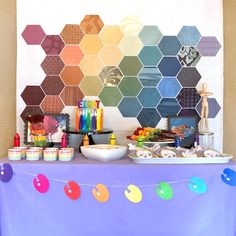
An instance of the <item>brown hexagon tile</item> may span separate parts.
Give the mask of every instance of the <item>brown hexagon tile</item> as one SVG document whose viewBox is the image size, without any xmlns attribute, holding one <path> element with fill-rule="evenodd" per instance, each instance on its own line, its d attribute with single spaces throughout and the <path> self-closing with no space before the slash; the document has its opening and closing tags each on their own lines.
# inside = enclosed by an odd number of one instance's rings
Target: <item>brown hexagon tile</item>
<svg viewBox="0 0 236 236">
<path fill-rule="evenodd" d="M 41 84 L 41 88 L 42 88 L 46 95 L 59 95 L 65 86 L 60 77 L 58 76 L 46 76 L 44 80 Z"/>
<path fill-rule="evenodd" d="M 44 113 L 52 113 L 56 114 L 61 113 L 61 112 L 63 109 L 65 105 L 63 103 L 59 96 L 46 96 L 44 100 L 42 102 L 40 106 Z"/>
<path fill-rule="evenodd" d="M 77 106 L 78 104 L 78 100 L 82 100 L 84 96 L 79 87 L 77 86 L 66 86 L 64 90 L 63 91 L 60 96 L 66 106 Z"/>
<path fill-rule="evenodd" d="M 26 105 L 39 105 L 42 101 L 44 99 L 45 95 L 40 86 L 26 86 L 24 90 L 21 95 L 21 96 L 24 101 Z"/>
<path fill-rule="evenodd" d="M 47 55 L 59 55 L 62 50 L 63 49 L 65 45 L 64 43 L 59 35 L 47 35 L 44 39 L 42 43 L 41 42 L 41 46 Z"/>
<path fill-rule="evenodd" d="M 80 62 L 84 55 L 80 47 L 78 46 L 65 46 L 60 55 L 61 58 L 66 65 L 79 65 Z"/>
<path fill-rule="evenodd" d="M 80 25 L 83 30 L 85 34 L 98 34 L 101 30 L 104 25 L 103 21 L 101 19 L 98 15 L 86 15 L 81 22 Z"/>
<path fill-rule="evenodd" d="M 42 63 L 41 64 L 42 69 L 43 69 L 47 76 L 48 75 L 59 75 L 63 68 L 64 68 L 64 64 L 60 57 L 58 56 L 46 56 Z"/>
<path fill-rule="evenodd" d="M 81 28 L 80 25 L 74 24 L 66 24 L 60 35 L 66 44 L 79 44 L 83 37 L 84 37 L 84 33 Z"/>
<path fill-rule="evenodd" d="M 22 115 L 20 115 L 23 121 L 26 122 L 26 116 L 29 114 L 43 114 L 43 111 L 41 110 L 40 106 L 26 106 L 22 113 L 20 114 Z"/>
<path fill-rule="evenodd" d="M 65 66 L 65 67 L 61 73 L 60 76 L 62 80 L 65 84 L 66 85 L 78 85 L 83 78 L 84 76 L 79 66 Z"/>
<path fill-rule="evenodd" d="M 98 96 L 103 87 L 103 85 L 100 79 L 96 76 L 86 76 L 81 82 L 79 86 L 85 97 L 86 96 Z"/>
<path fill-rule="evenodd" d="M 22 33 L 22 36 L 28 45 L 39 45 L 42 41 L 46 35 L 41 26 L 39 25 L 27 25 Z"/>
</svg>

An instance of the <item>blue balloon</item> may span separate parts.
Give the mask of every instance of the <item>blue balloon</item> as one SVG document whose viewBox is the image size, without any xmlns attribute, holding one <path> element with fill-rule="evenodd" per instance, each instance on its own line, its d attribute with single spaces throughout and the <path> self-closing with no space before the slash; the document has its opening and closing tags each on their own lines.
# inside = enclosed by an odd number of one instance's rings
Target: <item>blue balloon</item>
<svg viewBox="0 0 236 236">
<path fill-rule="evenodd" d="M 195 177 L 191 177 L 189 180 L 188 185 L 189 189 L 196 193 L 201 194 L 205 193 L 207 190 L 207 186 L 205 182 L 202 178 L 197 177 L 193 176 Z"/>
<path fill-rule="evenodd" d="M 223 174 L 221 175 L 221 179 L 227 184 L 231 186 L 236 186 L 236 172 L 233 170 L 229 168 L 227 168 L 223 170 Z"/>
</svg>

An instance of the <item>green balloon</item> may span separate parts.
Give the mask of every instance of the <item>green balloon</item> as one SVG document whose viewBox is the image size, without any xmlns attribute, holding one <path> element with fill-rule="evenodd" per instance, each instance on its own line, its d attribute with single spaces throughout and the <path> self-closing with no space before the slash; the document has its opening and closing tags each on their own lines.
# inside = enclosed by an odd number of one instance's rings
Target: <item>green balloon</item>
<svg viewBox="0 0 236 236">
<path fill-rule="evenodd" d="M 173 190 L 172 188 L 168 183 L 164 182 L 160 182 L 159 185 L 156 186 L 155 191 L 157 195 L 161 198 L 165 200 L 170 200 L 173 196 Z"/>
</svg>

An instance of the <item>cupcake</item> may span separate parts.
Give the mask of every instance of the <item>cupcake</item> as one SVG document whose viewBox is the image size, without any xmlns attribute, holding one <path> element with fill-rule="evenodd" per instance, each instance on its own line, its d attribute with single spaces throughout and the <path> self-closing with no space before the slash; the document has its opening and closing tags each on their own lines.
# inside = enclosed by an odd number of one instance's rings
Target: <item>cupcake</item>
<svg viewBox="0 0 236 236">
<path fill-rule="evenodd" d="M 40 159 L 41 153 L 40 155 L 40 150 L 34 149 L 35 148 L 31 148 L 27 150 L 26 151 L 26 160 L 32 161 L 36 161 Z"/>
<path fill-rule="evenodd" d="M 22 147 L 12 147 L 15 149 L 19 149 L 21 152 L 21 158 L 25 158 L 26 157 L 26 153 L 27 147 L 20 146 Z"/>
<path fill-rule="evenodd" d="M 72 152 L 71 148 L 62 148 L 58 151 L 59 161 L 71 161 L 72 159 Z"/>
<path fill-rule="evenodd" d="M 11 148 L 13 149 L 8 149 L 8 159 L 11 160 L 21 160 L 22 154 L 21 149 Z"/>
<path fill-rule="evenodd" d="M 45 148 L 47 149 L 43 150 L 43 159 L 46 161 L 55 161 L 57 160 L 58 152 L 58 148 Z"/>
</svg>

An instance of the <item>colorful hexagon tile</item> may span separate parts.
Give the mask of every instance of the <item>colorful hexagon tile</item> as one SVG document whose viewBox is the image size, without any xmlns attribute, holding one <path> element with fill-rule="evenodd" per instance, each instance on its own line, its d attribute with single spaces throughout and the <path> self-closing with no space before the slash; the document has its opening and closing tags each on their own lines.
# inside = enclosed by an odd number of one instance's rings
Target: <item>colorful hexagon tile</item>
<svg viewBox="0 0 236 236">
<path fill-rule="evenodd" d="M 159 92 L 156 88 L 151 87 L 149 88 L 146 87 L 142 89 L 138 96 L 138 100 L 139 100 L 143 107 L 156 107 L 159 102 L 160 102 L 161 98 L 161 96 Z"/>
<path fill-rule="evenodd" d="M 162 98 L 161 102 L 158 104 L 157 109 L 163 118 L 167 117 L 168 116 L 172 116 L 177 115 L 181 108 L 179 104 L 176 100 L 175 98 Z"/>
<path fill-rule="evenodd" d="M 41 82 L 41 87 L 46 95 L 59 95 L 65 86 L 60 77 L 58 76 L 46 76 L 42 83 Z"/>
<path fill-rule="evenodd" d="M 84 96 L 79 87 L 77 86 L 66 86 L 60 95 L 60 96 L 62 100 L 66 106 L 77 106 L 78 104 L 78 100 L 82 100 Z"/>
<path fill-rule="evenodd" d="M 73 24 L 66 24 L 64 28 L 60 34 L 60 35 L 66 44 L 79 44 L 82 39 L 84 36 L 84 34 L 80 26 L 81 25 Z"/>
<path fill-rule="evenodd" d="M 182 88 L 178 95 L 177 94 L 177 99 L 182 108 L 195 108 L 195 107 L 199 101 L 201 97 L 200 96 L 197 91 L 196 88 Z"/>
<path fill-rule="evenodd" d="M 156 127 L 161 119 L 161 118 L 159 114 L 155 108 L 143 108 L 139 114 L 137 118 L 139 122 L 142 127 Z"/>
<path fill-rule="evenodd" d="M 124 77 L 118 86 L 123 96 L 137 96 L 142 88 L 142 86 L 138 79 L 135 77 Z"/>
<path fill-rule="evenodd" d="M 123 55 L 118 46 L 105 46 L 101 51 L 99 56 L 104 64 L 105 65 L 109 65 L 118 66 L 121 61 L 123 57 Z"/>
<path fill-rule="evenodd" d="M 41 26 L 39 25 L 27 25 L 22 33 L 22 36 L 27 44 L 30 45 L 40 45 L 46 35 Z"/>
<path fill-rule="evenodd" d="M 24 90 L 21 95 L 21 96 L 24 101 L 26 105 L 39 105 L 42 101 L 44 99 L 45 95 L 40 86 L 26 86 Z"/>
<path fill-rule="evenodd" d="M 99 77 L 102 82 L 105 86 L 117 86 L 120 82 L 122 80 L 123 76 L 119 68 L 114 66 L 105 66 L 102 70 L 98 77 Z"/>
<path fill-rule="evenodd" d="M 216 56 L 221 47 L 221 45 L 216 38 L 217 37 L 202 37 L 198 44 L 197 43 L 197 47 L 202 56 Z"/>
<path fill-rule="evenodd" d="M 163 97 L 176 97 L 179 92 L 181 88 L 181 86 L 177 80 L 176 77 L 163 77 L 159 84 L 158 85 L 158 89 L 160 93 Z"/>
<path fill-rule="evenodd" d="M 196 66 L 201 57 L 201 56 L 197 48 L 192 46 L 182 46 L 178 54 L 178 58 L 182 66 Z"/>
<path fill-rule="evenodd" d="M 135 35 L 137 36 L 141 30 L 143 26 L 139 18 L 135 16 L 127 16 L 123 18 L 120 24 L 120 27 L 124 35 L 124 36 L 128 36 Z"/>
<path fill-rule="evenodd" d="M 103 87 L 103 85 L 100 79 L 96 76 L 87 76 L 80 82 L 79 86 L 85 97 L 86 96 L 98 96 Z"/>
<path fill-rule="evenodd" d="M 94 55 L 85 55 L 81 61 L 80 63 L 80 67 L 82 71 L 85 76 L 98 76 L 98 75 L 101 71 L 103 67 L 103 65 L 99 57 Z"/>
<path fill-rule="evenodd" d="M 219 104 L 215 98 L 208 98 L 209 113 L 208 116 L 210 118 L 215 118 L 217 114 L 218 114 L 221 109 L 220 105 Z M 197 104 L 196 109 L 197 110 L 200 115 L 201 113 L 201 108 L 202 106 L 201 101 Z"/>
<path fill-rule="evenodd" d="M 157 67 L 143 67 L 139 74 L 138 73 L 138 78 L 144 87 L 145 86 L 157 86 L 157 85 L 162 78 L 162 75 Z"/>
<path fill-rule="evenodd" d="M 97 36 L 99 35 L 85 35 L 83 39 L 81 40 L 80 45 L 81 48 L 84 54 L 89 55 L 95 55 L 99 53 L 103 47 L 103 43 L 99 37 Z"/>
<path fill-rule="evenodd" d="M 61 78 L 65 85 L 79 85 L 84 76 L 79 66 L 65 66 L 63 70 L 60 75 Z"/>
<path fill-rule="evenodd" d="M 178 112 L 178 116 L 195 116 L 197 120 L 197 124 L 200 120 L 200 117 L 198 113 L 195 109 L 181 109 L 179 113 Z"/>
<path fill-rule="evenodd" d="M 181 64 L 180 63 L 176 57 L 163 57 L 158 66 L 159 69 L 163 76 L 176 76 L 181 68 Z"/>
<path fill-rule="evenodd" d="M 154 46 L 144 46 L 140 52 L 138 56 L 144 66 L 157 66 L 157 65 L 163 56 L 158 47 Z"/>
<path fill-rule="evenodd" d="M 201 37 L 201 35 L 196 26 L 183 26 L 178 34 L 178 37 L 180 41 L 183 46 L 195 46 L 199 41 Z"/>
<path fill-rule="evenodd" d="M 58 56 L 46 56 L 42 63 L 41 64 L 42 69 L 43 69 L 47 76 L 48 75 L 59 75 L 63 68 L 64 68 L 64 64 L 60 57 Z"/>
<path fill-rule="evenodd" d="M 200 74 L 195 67 L 183 67 L 180 71 L 178 75 L 177 74 L 177 78 L 182 86 L 183 87 L 195 87 L 197 85 L 201 78 L 201 76 Z"/>
<path fill-rule="evenodd" d="M 123 116 L 124 117 L 136 117 L 142 108 L 141 104 L 139 102 L 136 97 L 124 97 L 120 103 L 118 107 L 118 108 Z"/>
<path fill-rule="evenodd" d="M 44 39 L 42 43 L 41 42 L 41 46 L 47 55 L 59 55 L 65 45 L 60 36 L 58 35 L 47 35 Z"/>
<path fill-rule="evenodd" d="M 123 34 L 119 26 L 104 26 L 100 33 L 99 32 L 99 37 L 101 38 L 105 45 L 117 45 L 123 36 Z"/>
<path fill-rule="evenodd" d="M 120 64 L 119 63 L 119 67 L 124 76 L 137 76 L 142 67 L 142 65 L 138 57 L 132 56 L 125 56 L 122 60 Z"/>
<path fill-rule="evenodd" d="M 20 115 L 23 121 L 26 122 L 26 118 L 28 114 L 43 114 L 43 112 L 39 106 L 26 106 L 22 113 L 20 114 L 22 115 Z"/>
<path fill-rule="evenodd" d="M 135 35 L 131 35 L 129 36 L 125 36 L 121 39 L 119 43 L 119 47 L 121 51 L 124 56 L 137 56 L 142 48 L 143 46 L 142 42 L 139 38 L 139 37 Z"/>
<path fill-rule="evenodd" d="M 98 34 L 101 30 L 103 28 L 104 24 L 100 17 L 101 16 L 95 15 L 86 15 L 81 22 L 80 25 L 85 34 Z"/>
<path fill-rule="evenodd" d="M 62 101 L 59 96 L 46 96 L 42 102 L 40 106 L 44 113 L 61 113 L 62 109 L 63 111 L 64 105 Z"/>
<path fill-rule="evenodd" d="M 142 30 L 140 31 L 139 36 L 144 45 L 157 45 L 161 38 L 162 38 L 162 34 L 157 26 L 143 26 Z"/>
<path fill-rule="evenodd" d="M 181 44 L 179 40 L 176 36 L 163 36 L 161 40 L 158 45 L 159 48 L 163 55 L 168 56 L 173 56 L 177 55 L 182 45 Z"/>
<path fill-rule="evenodd" d="M 99 95 L 99 98 L 104 106 L 110 106 L 117 107 L 120 102 L 122 98 L 122 95 L 117 87 L 104 87 Z"/>
<path fill-rule="evenodd" d="M 66 66 L 67 65 L 79 65 L 80 62 L 84 55 L 80 47 L 79 46 L 75 46 L 71 45 L 72 46 L 65 46 L 61 53 L 60 54 L 61 59 L 62 59 Z"/>
</svg>

